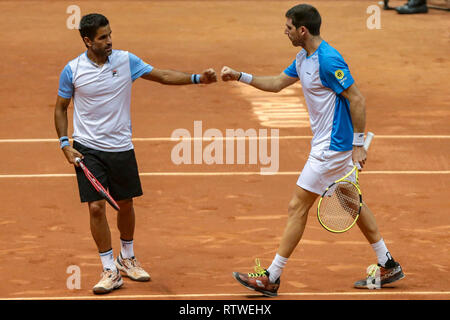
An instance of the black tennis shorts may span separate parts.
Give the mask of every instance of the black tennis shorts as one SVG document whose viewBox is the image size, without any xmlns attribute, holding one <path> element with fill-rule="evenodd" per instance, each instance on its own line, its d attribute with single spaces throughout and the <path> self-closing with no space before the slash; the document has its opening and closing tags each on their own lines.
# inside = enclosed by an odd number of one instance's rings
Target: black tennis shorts
<svg viewBox="0 0 450 320">
<path fill-rule="evenodd" d="M 83 161 L 85 165 L 116 201 L 118 201 L 140 196 L 143 194 L 136 160 L 135 156 L 134 149 L 122 152 L 107 152 L 91 149 L 75 141 L 73 141 L 73 148 L 80 152 L 84 157 Z M 86 177 L 83 171 L 80 167 L 75 167 L 81 202 L 89 202 L 103 199 L 97 192 Z"/>
</svg>

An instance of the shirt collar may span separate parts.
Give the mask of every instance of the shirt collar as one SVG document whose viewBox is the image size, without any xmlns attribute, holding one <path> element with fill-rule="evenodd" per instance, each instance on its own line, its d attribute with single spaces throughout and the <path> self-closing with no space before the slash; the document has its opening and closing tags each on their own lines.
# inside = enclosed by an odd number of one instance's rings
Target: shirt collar
<svg viewBox="0 0 450 320">
<path fill-rule="evenodd" d="M 94 62 L 89 58 L 87 54 L 87 49 L 85 52 L 85 55 L 88 61 L 93 65 L 98 68 L 99 67 L 100 67 L 99 65 Z M 107 58 L 107 62 L 106 60 L 105 64 L 110 63 L 111 63 L 111 55 L 113 54 L 109 55 Z"/>
</svg>

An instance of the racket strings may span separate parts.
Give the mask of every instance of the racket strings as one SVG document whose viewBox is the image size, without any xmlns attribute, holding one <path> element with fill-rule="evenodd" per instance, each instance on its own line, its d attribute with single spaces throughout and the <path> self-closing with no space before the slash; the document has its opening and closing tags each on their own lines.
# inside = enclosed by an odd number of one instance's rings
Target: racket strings
<svg viewBox="0 0 450 320">
<path fill-rule="evenodd" d="M 356 188 L 352 184 L 346 183 L 341 183 L 336 190 L 336 195 L 339 201 L 340 206 L 354 219 L 358 215 L 359 211 L 359 207 L 360 203 L 359 194 Z"/>
<path fill-rule="evenodd" d="M 343 181 L 338 183 L 337 183 L 325 193 L 321 203 L 319 212 L 322 223 L 331 229 L 337 231 L 344 230 L 351 226 L 359 214 L 360 208 L 360 198 L 358 190 L 352 183 Z"/>
</svg>

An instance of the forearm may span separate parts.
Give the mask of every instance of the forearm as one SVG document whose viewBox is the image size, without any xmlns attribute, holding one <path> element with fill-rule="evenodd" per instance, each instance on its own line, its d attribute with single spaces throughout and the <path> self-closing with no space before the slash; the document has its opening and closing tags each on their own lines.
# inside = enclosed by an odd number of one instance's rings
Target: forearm
<svg viewBox="0 0 450 320">
<path fill-rule="evenodd" d="M 227 66 L 223 66 L 221 73 L 222 81 L 239 81 L 250 85 L 260 90 L 270 92 L 278 92 L 287 87 L 298 81 L 298 78 L 294 78 L 290 77 L 283 72 L 276 76 L 255 76 L 242 72 L 237 71 Z"/>
<path fill-rule="evenodd" d="M 278 80 L 278 76 L 253 76 L 252 80 L 250 84 L 254 87 L 263 91 L 272 92 L 278 92 L 282 90 L 282 88 Z"/>
<path fill-rule="evenodd" d="M 54 119 L 56 131 L 58 135 L 58 137 L 67 136 L 68 132 L 68 124 L 67 109 L 63 109 L 59 107 L 55 108 Z"/>
<path fill-rule="evenodd" d="M 365 101 L 363 97 L 359 97 L 356 99 L 352 99 L 350 102 L 350 111 L 353 127 L 355 133 L 364 133 L 365 127 L 366 116 L 365 113 Z"/>
<path fill-rule="evenodd" d="M 168 70 L 162 70 L 160 76 L 157 81 L 162 84 L 169 85 L 183 85 L 192 84 L 192 74 L 178 71 Z"/>
<path fill-rule="evenodd" d="M 352 158 L 354 163 L 359 165 L 359 169 L 362 169 L 364 166 L 366 158 L 366 152 L 363 146 L 364 144 L 365 118 L 365 101 L 364 97 L 360 92 L 354 83 L 340 94 L 348 100 L 350 105 L 350 112 L 353 128 L 354 133 L 353 140 L 353 147 Z"/>
<path fill-rule="evenodd" d="M 157 82 L 166 85 L 177 85 L 200 84 L 209 84 L 217 81 L 215 71 L 211 69 L 204 70 L 201 74 L 194 74 L 171 70 L 166 70 L 158 69 L 154 68 L 152 71 L 142 76 L 143 79 Z"/>
<path fill-rule="evenodd" d="M 57 102 L 55 108 L 54 117 L 55 127 L 59 138 L 63 137 L 67 137 L 68 133 L 68 124 L 67 109 L 71 99 L 65 99 L 58 97 Z M 69 142 L 67 138 L 65 139 L 60 139 L 60 146 L 65 156 L 69 163 L 78 166 L 78 163 L 76 162 L 76 158 L 83 158 L 83 155 L 72 147 Z"/>
</svg>

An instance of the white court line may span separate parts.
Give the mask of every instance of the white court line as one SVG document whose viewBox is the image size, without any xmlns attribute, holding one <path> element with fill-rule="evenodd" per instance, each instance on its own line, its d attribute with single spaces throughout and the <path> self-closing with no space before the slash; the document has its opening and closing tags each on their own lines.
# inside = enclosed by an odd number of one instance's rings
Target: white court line
<svg viewBox="0 0 450 320">
<path fill-rule="evenodd" d="M 8 174 L 4 175 L 0 175 L 0 178 L 43 178 L 47 178 L 66 177 L 75 177 L 75 174 L 13 174 L 9 175 Z"/>
<path fill-rule="evenodd" d="M 254 175 L 269 176 L 292 175 L 298 175 L 302 172 L 292 171 L 269 173 L 262 173 L 258 171 L 254 172 L 148 172 L 140 173 L 140 176 L 245 176 Z M 450 170 L 446 171 L 364 171 L 360 174 L 369 174 L 374 175 L 378 174 L 397 175 L 413 175 L 417 174 L 424 175 L 444 174 L 442 175 L 450 174 Z M 75 174 L 4 174 L 0 175 L 0 179 L 15 178 L 54 178 L 75 177 Z"/>
<path fill-rule="evenodd" d="M 376 135 L 374 139 L 449 139 L 450 135 Z M 215 137 L 214 139 L 220 140 L 243 139 L 269 139 L 290 140 L 312 139 L 312 136 L 306 135 L 304 136 L 285 136 L 273 137 L 271 136 L 265 137 Z M 0 139 L 0 143 L 32 143 L 49 142 L 54 143 L 60 141 L 57 139 L 41 139 L 37 138 L 35 139 Z M 145 141 L 169 141 L 176 142 L 181 140 L 179 138 L 161 137 L 155 137 L 151 138 L 133 138 L 132 141 L 140 142 Z M 199 141 L 197 140 L 211 141 L 213 138 L 209 137 L 191 137 L 189 138 L 183 137 L 183 140 L 190 140 Z"/>
<path fill-rule="evenodd" d="M 13 298 L 0 298 L 0 300 L 84 300 L 88 299 L 92 300 L 115 299 L 147 299 L 193 298 L 208 298 L 231 297 L 263 297 L 262 295 L 256 294 L 233 294 L 219 293 L 217 294 L 180 294 L 158 295 L 159 294 L 151 295 L 124 295 L 122 296 L 118 295 L 96 296 L 76 296 L 54 297 L 35 297 Z M 409 296 L 420 295 L 450 295 L 450 291 L 402 291 L 392 292 L 374 291 L 353 292 L 327 292 L 315 293 L 311 292 L 291 293 L 280 293 L 278 297 L 289 296 L 296 296 L 300 297 L 305 296 L 365 296 L 370 295 L 385 296 L 394 296 L 405 295 Z"/>
</svg>

